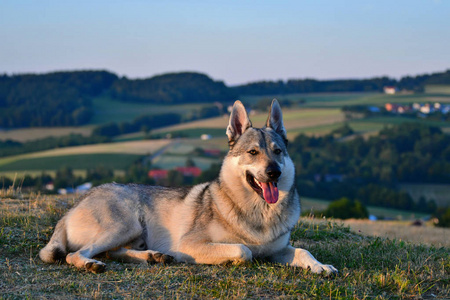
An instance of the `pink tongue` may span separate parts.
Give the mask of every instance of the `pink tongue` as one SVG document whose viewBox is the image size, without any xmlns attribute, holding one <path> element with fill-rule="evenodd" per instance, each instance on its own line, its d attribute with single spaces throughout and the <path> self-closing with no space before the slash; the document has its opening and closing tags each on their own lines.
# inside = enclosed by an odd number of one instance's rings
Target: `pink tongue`
<svg viewBox="0 0 450 300">
<path fill-rule="evenodd" d="M 266 202 L 270 204 L 276 203 L 278 200 L 279 193 L 278 192 L 278 188 L 272 183 L 271 182 L 267 183 L 260 182 L 263 191 L 263 195 Z"/>
</svg>

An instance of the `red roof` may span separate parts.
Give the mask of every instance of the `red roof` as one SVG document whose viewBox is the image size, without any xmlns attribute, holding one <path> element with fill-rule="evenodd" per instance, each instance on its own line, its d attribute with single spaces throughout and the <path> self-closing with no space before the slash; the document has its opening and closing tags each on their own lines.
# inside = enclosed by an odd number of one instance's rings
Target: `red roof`
<svg viewBox="0 0 450 300">
<path fill-rule="evenodd" d="M 168 170 L 151 170 L 148 172 L 148 176 L 152 178 L 159 179 L 167 178 L 168 172 Z"/>
<path fill-rule="evenodd" d="M 214 156 L 220 156 L 221 152 L 219 149 L 204 149 L 204 153 L 207 155 Z"/>
<path fill-rule="evenodd" d="M 180 172 L 185 176 L 189 176 L 198 177 L 202 172 L 200 168 L 196 167 L 177 167 L 176 170 Z"/>
</svg>

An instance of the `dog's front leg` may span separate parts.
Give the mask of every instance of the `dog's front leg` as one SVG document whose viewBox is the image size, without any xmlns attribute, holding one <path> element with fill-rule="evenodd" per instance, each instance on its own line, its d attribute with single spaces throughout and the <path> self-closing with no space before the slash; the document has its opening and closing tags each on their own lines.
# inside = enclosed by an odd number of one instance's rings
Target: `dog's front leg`
<svg viewBox="0 0 450 300">
<path fill-rule="evenodd" d="M 252 260 L 252 253 L 249 248 L 242 244 L 236 244 L 216 243 L 193 241 L 184 241 L 179 248 L 179 251 L 177 255 L 177 260 L 190 263 L 205 264 L 221 264 L 230 262 L 237 264 Z"/>
<path fill-rule="evenodd" d="M 311 255 L 309 251 L 299 248 L 295 248 L 291 246 L 287 246 L 280 251 L 276 253 L 269 258 L 271 261 L 307 269 L 309 268 L 313 273 L 319 274 L 324 272 L 327 274 L 338 273 L 337 269 L 331 265 L 327 265 L 323 264 L 318 261 Z"/>
</svg>

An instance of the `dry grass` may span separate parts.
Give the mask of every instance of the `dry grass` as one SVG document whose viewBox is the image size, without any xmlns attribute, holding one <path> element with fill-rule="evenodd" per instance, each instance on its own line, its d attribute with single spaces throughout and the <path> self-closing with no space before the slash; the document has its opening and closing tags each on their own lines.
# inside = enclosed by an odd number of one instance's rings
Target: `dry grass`
<svg viewBox="0 0 450 300">
<path fill-rule="evenodd" d="M 283 118 L 284 124 L 287 130 L 291 130 L 341 122 L 345 120 L 344 114 L 338 109 L 322 109 L 306 108 L 300 109 L 296 108 L 291 110 L 283 110 Z M 225 128 L 227 127 L 229 118 L 227 115 L 222 117 L 219 117 L 196 121 L 183 124 L 176 125 L 155 130 L 153 133 L 173 131 L 178 131 L 193 128 L 223 128 L 225 133 Z M 263 127 L 267 118 L 267 113 L 257 113 L 249 117 L 255 127 Z"/>
<path fill-rule="evenodd" d="M 81 127 L 49 127 L 29 128 L 6 130 L 0 130 L 0 140 L 9 140 L 7 139 L 23 142 L 44 138 L 49 137 L 55 137 L 64 136 L 68 135 L 72 133 L 76 134 L 80 134 L 84 136 L 90 136 L 92 132 L 92 126 L 85 126 Z"/>
<path fill-rule="evenodd" d="M 329 278 L 312 274 L 305 270 L 259 261 L 238 266 L 214 266 L 178 264 L 166 265 L 137 265 L 107 261 L 108 270 L 100 275 L 77 270 L 64 264 L 48 265 L 42 263 L 37 256 L 38 250 L 48 241 L 57 221 L 77 200 L 70 198 L 61 198 L 33 195 L 22 200 L 5 198 L 0 199 L 0 298 L 45 298 L 76 298 L 115 299 L 134 298 L 157 299 L 164 298 L 177 299 L 181 298 L 210 299 L 215 298 L 248 299 L 277 298 L 300 299 L 394 299 L 450 298 L 450 260 L 447 247 L 439 249 L 432 247 L 418 246 L 401 241 L 372 238 L 352 233 L 348 228 L 336 223 L 303 219 L 292 234 L 292 243 L 308 249 L 320 260 L 335 265 L 340 271 L 340 276 Z"/>
<path fill-rule="evenodd" d="M 61 148 L 14 156 L 4 158 L 0 158 L 0 166 L 6 164 L 19 160 L 31 158 L 35 158 L 50 157 L 71 155 L 90 154 L 116 153 L 119 154 L 139 154 L 144 155 L 156 152 L 156 151 L 172 142 L 171 140 L 143 140 L 141 141 L 134 141 L 114 143 L 87 145 L 72 147 Z"/>
<path fill-rule="evenodd" d="M 436 247 L 445 247 L 450 248 L 450 228 L 443 228 L 435 227 L 430 224 L 425 224 L 421 226 L 413 226 L 411 221 L 378 221 L 356 220 L 344 220 L 343 224 L 350 227 L 352 231 L 366 235 L 394 239 L 402 240 L 417 244 L 423 244 L 432 245 Z"/>
</svg>

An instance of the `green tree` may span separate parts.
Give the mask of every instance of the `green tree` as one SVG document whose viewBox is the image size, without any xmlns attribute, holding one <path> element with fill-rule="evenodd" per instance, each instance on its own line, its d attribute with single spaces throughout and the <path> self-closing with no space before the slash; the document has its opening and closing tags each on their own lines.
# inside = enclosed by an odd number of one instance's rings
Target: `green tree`
<svg viewBox="0 0 450 300">
<path fill-rule="evenodd" d="M 438 223 L 436 225 L 440 227 L 450 227 L 450 207 L 446 208 L 442 208 L 437 211 L 436 215 L 438 219 Z"/>
<path fill-rule="evenodd" d="M 368 218 L 368 212 L 366 208 L 362 203 L 357 200 L 353 201 L 345 197 L 334 201 L 329 204 L 328 208 L 324 212 L 324 216 L 342 219 L 347 219 L 351 218 L 362 219 Z"/>
</svg>

